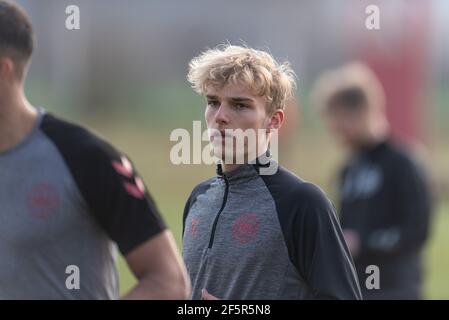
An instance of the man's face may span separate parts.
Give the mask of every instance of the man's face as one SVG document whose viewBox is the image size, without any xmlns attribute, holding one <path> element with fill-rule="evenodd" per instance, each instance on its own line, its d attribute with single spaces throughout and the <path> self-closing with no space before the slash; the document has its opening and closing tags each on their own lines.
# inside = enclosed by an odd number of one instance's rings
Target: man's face
<svg viewBox="0 0 449 320">
<path fill-rule="evenodd" d="M 337 138 L 342 144 L 350 148 L 356 148 L 362 145 L 365 140 L 369 130 L 369 115 L 367 109 L 363 108 L 356 111 L 350 111 L 345 108 L 336 107 L 326 111 L 325 118 L 329 129 Z"/>
<path fill-rule="evenodd" d="M 233 163 L 236 163 L 236 156 L 243 156 L 246 161 L 254 160 L 253 155 L 257 156 L 266 150 L 268 142 L 268 137 L 267 130 L 257 130 L 260 129 L 267 129 L 271 121 L 271 117 L 267 114 L 266 107 L 267 102 L 265 98 L 253 94 L 251 90 L 245 86 L 232 85 L 228 85 L 220 89 L 211 88 L 207 90 L 206 96 L 207 100 L 207 104 L 205 115 L 207 126 L 210 131 L 210 139 L 216 156 L 224 161 L 228 164 L 232 157 Z M 250 141 L 254 139 L 243 138 L 240 130 L 231 132 L 225 129 L 240 129 L 249 134 L 254 131 L 255 141 Z M 244 143 L 239 144 L 239 139 Z M 237 164 L 241 163 L 237 159 Z M 258 143 L 259 147 L 255 150 Z"/>
</svg>

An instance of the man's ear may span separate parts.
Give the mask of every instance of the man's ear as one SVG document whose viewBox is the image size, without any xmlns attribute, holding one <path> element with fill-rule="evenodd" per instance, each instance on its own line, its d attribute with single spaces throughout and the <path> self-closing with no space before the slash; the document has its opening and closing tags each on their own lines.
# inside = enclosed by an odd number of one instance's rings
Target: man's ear
<svg viewBox="0 0 449 320">
<path fill-rule="evenodd" d="M 270 122 L 267 128 L 268 129 L 279 129 L 282 127 L 284 120 L 284 111 L 281 109 L 276 109 L 272 115 L 270 119 Z"/>
<path fill-rule="evenodd" d="M 5 79 L 9 77 L 14 71 L 14 67 L 13 62 L 10 58 L 2 56 L 0 56 L 0 77 L 3 79 Z"/>
</svg>

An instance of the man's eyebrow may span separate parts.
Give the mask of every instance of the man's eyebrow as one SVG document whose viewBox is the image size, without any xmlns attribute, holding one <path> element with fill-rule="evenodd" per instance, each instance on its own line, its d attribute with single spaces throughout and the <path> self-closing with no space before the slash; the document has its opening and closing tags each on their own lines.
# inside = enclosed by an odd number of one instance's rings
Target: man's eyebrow
<svg viewBox="0 0 449 320">
<path fill-rule="evenodd" d="M 231 101 L 238 102 L 253 102 L 254 100 L 250 98 L 244 97 L 234 97 L 230 98 Z"/>
<path fill-rule="evenodd" d="M 233 102 L 253 102 L 255 101 L 251 98 L 245 97 L 240 97 L 236 96 L 238 97 L 231 97 L 227 99 Z M 217 100 L 219 99 L 218 96 L 214 95 L 206 95 L 206 98 L 210 100 Z"/>
</svg>

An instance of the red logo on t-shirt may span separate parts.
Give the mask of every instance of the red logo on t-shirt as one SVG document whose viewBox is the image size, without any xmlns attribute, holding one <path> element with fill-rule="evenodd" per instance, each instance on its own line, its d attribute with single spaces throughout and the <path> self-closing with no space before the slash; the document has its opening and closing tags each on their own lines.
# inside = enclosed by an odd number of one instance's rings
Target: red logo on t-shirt
<svg viewBox="0 0 449 320">
<path fill-rule="evenodd" d="M 131 163 L 126 157 L 122 156 L 120 161 L 112 161 L 112 164 L 114 168 L 119 174 L 127 177 L 131 177 L 133 174 L 133 167 Z"/>
<path fill-rule="evenodd" d="M 195 218 L 193 218 L 191 222 L 190 232 L 189 230 L 189 232 L 191 236 L 196 236 L 197 234 L 197 227 L 199 223 L 199 219 Z"/>
<path fill-rule="evenodd" d="M 137 177 L 135 179 L 135 184 L 127 182 L 123 182 L 123 185 L 128 194 L 129 194 L 134 197 L 139 199 L 143 199 L 145 196 L 145 188 L 143 183 L 141 179 Z"/>
<path fill-rule="evenodd" d="M 27 206 L 29 211 L 32 216 L 37 218 L 46 219 L 55 212 L 55 210 L 59 207 L 60 201 L 59 195 L 55 187 L 47 183 L 40 183 L 33 186 L 27 195 Z"/>
<path fill-rule="evenodd" d="M 260 222 L 257 214 L 253 213 L 247 213 L 242 215 L 234 221 L 232 228 L 232 234 L 233 238 L 241 244 L 246 244 L 253 240 L 257 235 L 260 228 Z"/>
<path fill-rule="evenodd" d="M 139 199 L 143 199 L 145 196 L 145 186 L 141 178 L 134 176 L 134 170 L 132 165 L 130 161 L 123 155 L 119 161 L 113 160 L 112 165 L 116 172 L 122 176 L 126 178 L 133 178 L 134 182 L 126 181 L 123 182 L 123 186 L 126 192 L 133 197 Z"/>
</svg>

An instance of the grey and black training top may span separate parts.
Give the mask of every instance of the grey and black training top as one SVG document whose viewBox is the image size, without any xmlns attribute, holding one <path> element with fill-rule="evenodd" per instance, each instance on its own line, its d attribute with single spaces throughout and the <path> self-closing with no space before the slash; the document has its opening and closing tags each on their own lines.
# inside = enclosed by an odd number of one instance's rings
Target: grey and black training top
<svg viewBox="0 0 449 320">
<path fill-rule="evenodd" d="M 32 132 L 20 143 L 13 148 L 0 153 L 0 299 L 115 299 L 119 297 L 118 279 L 115 262 L 116 244 L 124 256 L 152 237 L 166 228 L 153 201 L 128 158 L 109 144 L 82 127 L 61 120 L 41 110 Z M 79 282 L 75 279 L 79 274 Z"/>
<path fill-rule="evenodd" d="M 218 175 L 202 183 L 195 188 L 187 201 L 184 213 L 183 238 L 183 256 L 193 285 L 192 299 L 201 299 L 201 289 L 205 288 L 214 296 L 224 299 L 362 299 L 356 273 L 332 205 L 321 190 L 313 184 L 305 182 L 280 166 L 274 175 L 260 175 L 260 164 L 245 164 L 230 172 L 222 173 L 219 165 Z"/>
</svg>

